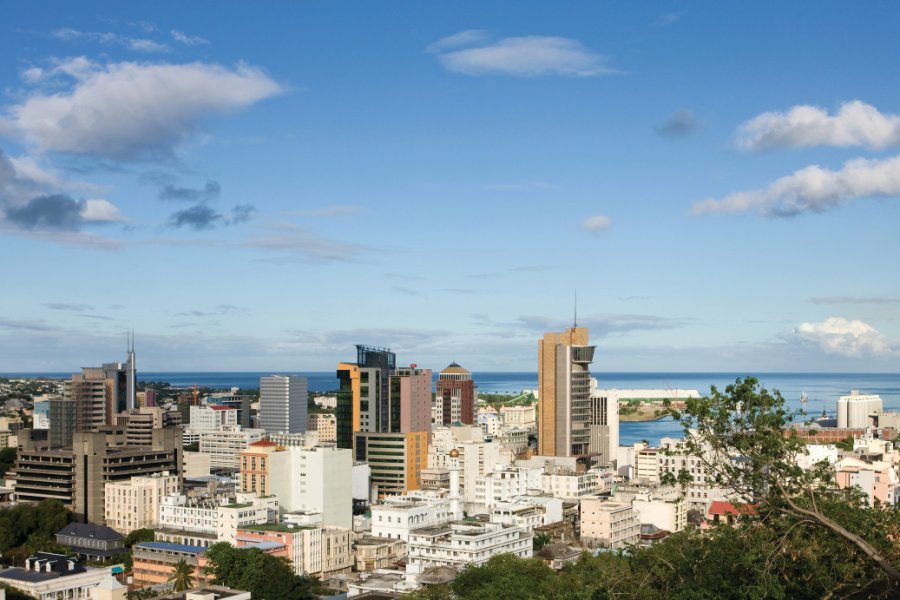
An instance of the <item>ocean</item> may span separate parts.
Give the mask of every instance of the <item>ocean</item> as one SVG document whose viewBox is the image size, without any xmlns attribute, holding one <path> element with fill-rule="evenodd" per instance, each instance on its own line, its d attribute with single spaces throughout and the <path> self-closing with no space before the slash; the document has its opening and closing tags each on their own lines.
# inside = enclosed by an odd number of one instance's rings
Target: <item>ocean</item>
<svg viewBox="0 0 900 600">
<path fill-rule="evenodd" d="M 806 409 L 809 414 L 834 413 L 837 399 L 857 388 L 861 393 L 881 394 L 886 410 L 900 410 L 900 374 L 869 373 L 753 373 L 767 389 L 778 389 L 792 407 L 799 408 L 801 393 L 809 395 Z M 703 394 L 709 393 L 710 386 L 714 385 L 721 389 L 746 374 L 730 373 L 595 372 L 591 375 L 596 378 L 601 388 L 666 388 L 693 389 Z M 165 381 L 176 387 L 191 387 L 195 385 L 217 389 L 236 387 L 247 389 L 258 389 L 260 376 L 274 374 L 269 372 L 138 372 L 139 381 Z M 537 372 L 476 372 L 472 375 L 481 393 L 516 393 L 522 390 L 537 388 Z M 661 437 L 680 436 L 681 431 L 677 423 L 670 418 L 651 422 L 623 423 L 619 426 L 621 444 L 629 444 L 645 439 L 656 445 Z M 286 372 L 277 374 L 302 375 L 308 377 L 310 390 L 326 392 L 336 389 L 337 383 L 334 371 L 322 372 Z M 71 373 L 0 373 L 4 377 L 44 377 L 67 378 Z"/>
</svg>

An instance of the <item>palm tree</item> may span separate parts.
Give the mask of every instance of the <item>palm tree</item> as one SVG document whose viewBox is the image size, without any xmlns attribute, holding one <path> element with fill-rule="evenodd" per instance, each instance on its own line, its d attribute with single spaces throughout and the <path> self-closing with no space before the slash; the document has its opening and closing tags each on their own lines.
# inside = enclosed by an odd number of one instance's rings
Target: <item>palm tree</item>
<svg viewBox="0 0 900 600">
<path fill-rule="evenodd" d="M 194 584 L 194 576 L 193 578 L 194 567 L 190 565 L 183 558 L 175 564 L 173 571 L 167 580 L 173 583 L 175 592 L 185 591 L 192 588 Z"/>
</svg>

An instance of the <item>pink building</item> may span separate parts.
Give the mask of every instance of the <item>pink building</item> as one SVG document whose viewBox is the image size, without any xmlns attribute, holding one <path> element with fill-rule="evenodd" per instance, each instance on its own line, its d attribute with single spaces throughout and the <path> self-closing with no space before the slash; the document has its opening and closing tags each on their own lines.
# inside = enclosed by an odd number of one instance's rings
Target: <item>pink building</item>
<svg viewBox="0 0 900 600">
<path fill-rule="evenodd" d="M 889 462 L 883 461 L 868 462 L 852 457 L 846 457 L 838 462 L 836 466 L 836 481 L 841 490 L 854 486 L 859 488 L 868 497 L 869 505 L 873 506 L 876 499 L 883 504 L 894 505 L 900 503 L 900 480 L 896 471 Z"/>
<path fill-rule="evenodd" d="M 390 431 L 399 433 L 426 432 L 430 437 L 431 429 L 432 385 L 432 371 L 428 369 L 418 369 L 415 364 L 408 367 L 400 367 L 395 369 L 390 378 Z"/>
</svg>

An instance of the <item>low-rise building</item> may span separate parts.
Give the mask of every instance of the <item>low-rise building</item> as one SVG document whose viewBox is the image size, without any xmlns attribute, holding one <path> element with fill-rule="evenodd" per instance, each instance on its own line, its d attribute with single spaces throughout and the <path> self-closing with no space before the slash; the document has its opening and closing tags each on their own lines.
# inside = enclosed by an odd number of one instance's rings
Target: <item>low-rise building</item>
<svg viewBox="0 0 900 600">
<path fill-rule="evenodd" d="M 185 545 L 167 542 L 153 541 L 139 543 L 132 547 L 134 584 L 138 587 L 145 587 L 168 583 L 177 563 L 183 560 L 194 569 L 192 575 L 196 584 L 202 584 L 206 582 L 207 576 L 203 568 L 206 564 L 206 547 Z"/>
<path fill-rule="evenodd" d="M 0 570 L 0 585 L 5 585 L 20 591 L 38 600 L 93 600 L 92 591 L 103 581 L 112 576 L 112 568 L 95 568 L 81 566 L 75 559 L 59 554 L 38 552 L 25 560 L 25 567 L 16 567 Z"/>
<path fill-rule="evenodd" d="M 401 540 L 369 536 L 365 536 L 354 541 L 354 552 L 356 559 L 356 570 L 360 572 L 372 572 L 378 569 L 383 569 L 391 567 L 404 558 L 406 544 Z"/>
<path fill-rule="evenodd" d="M 57 544 L 70 548 L 73 552 L 90 560 L 103 561 L 126 551 L 123 535 L 107 526 L 81 523 L 70 523 L 55 534 Z"/>
<path fill-rule="evenodd" d="M 610 501 L 596 497 L 581 499 L 580 522 L 581 529 L 580 534 L 583 546 L 596 547 L 621 548 L 639 543 L 640 534 L 640 522 L 636 513 L 630 504 Z"/>
<path fill-rule="evenodd" d="M 461 519 L 463 515 L 460 499 L 455 500 L 447 493 L 419 491 L 421 492 L 386 498 L 383 503 L 371 506 L 372 536 L 397 539 L 408 541 L 410 532 L 419 528 L 437 526 Z"/>
<path fill-rule="evenodd" d="M 522 558 L 531 558 L 533 553 L 533 534 L 515 526 L 496 523 L 457 522 L 435 527 L 427 527 L 412 531 L 407 546 L 408 563 L 419 568 L 438 566 L 451 566 L 462 567 L 469 564 L 480 565 L 485 563 L 493 556 L 503 553 L 509 553 Z"/>
<path fill-rule="evenodd" d="M 126 534 L 137 529 L 152 528 L 158 524 L 159 510 L 163 498 L 181 492 L 181 477 L 163 472 L 146 476 L 133 477 L 127 481 L 105 483 L 105 516 L 107 525 L 120 532 Z"/>
<path fill-rule="evenodd" d="M 336 442 L 337 430 L 337 425 L 335 413 L 310 413 L 308 416 L 308 431 L 316 431 L 320 442 Z"/>
<path fill-rule="evenodd" d="M 265 435 L 265 429 L 244 429 L 239 426 L 222 426 L 214 430 L 200 430 L 199 435 L 199 452 L 210 455 L 210 463 L 211 469 L 238 471 L 240 466 L 239 458 L 242 451 L 246 450 L 250 444 L 262 440 Z"/>
</svg>

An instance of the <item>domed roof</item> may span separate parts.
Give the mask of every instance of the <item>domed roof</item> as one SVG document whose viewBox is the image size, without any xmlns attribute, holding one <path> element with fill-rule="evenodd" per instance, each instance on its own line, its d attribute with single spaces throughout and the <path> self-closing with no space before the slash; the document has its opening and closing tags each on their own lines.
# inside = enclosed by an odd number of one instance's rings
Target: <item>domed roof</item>
<svg viewBox="0 0 900 600">
<path fill-rule="evenodd" d="M 462 367 L 454 361 L 447 367 L 440 372 L 443 374 L 470 374 L 470 371 Z"/>
<path fill-rule="evenodd" d="M 449 452 L 449 456 L 452 458 L 458 458 L 460 455 L 458 449 L 454 448 Z"/>
</svg>

